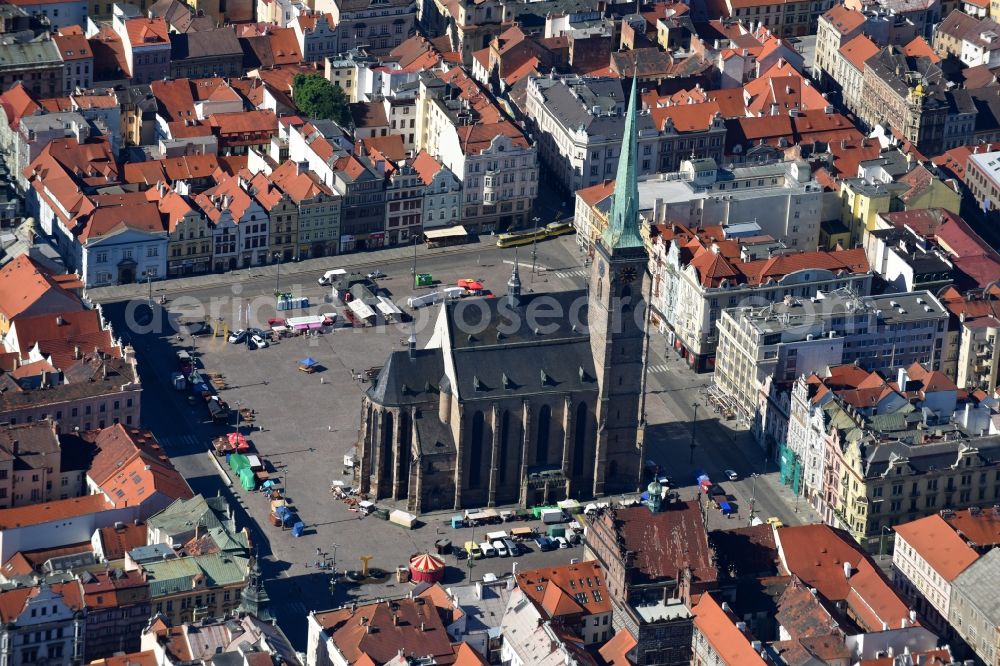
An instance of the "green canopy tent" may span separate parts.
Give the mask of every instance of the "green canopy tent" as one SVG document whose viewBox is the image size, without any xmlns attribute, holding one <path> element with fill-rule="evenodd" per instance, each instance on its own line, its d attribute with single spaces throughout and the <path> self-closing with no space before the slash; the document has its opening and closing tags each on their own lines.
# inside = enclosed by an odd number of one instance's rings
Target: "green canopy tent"
<svg viewBox="0 0 1000 666">
<path fill-rule="evenodd" d="M 250 463 L 248 459 L 244 454 L 235 453 L 228 456 L 228 463 L 233 472 L 239 474 L 244 469 L 250 469 Z"/>
<path fill-rule="evenodd" d="M 241 486 L 246 490 L 254 490 L 256 487 L 256 478 L 254 473 L 248 466 L 240 470 L 238 474 Z"/>
</svg>

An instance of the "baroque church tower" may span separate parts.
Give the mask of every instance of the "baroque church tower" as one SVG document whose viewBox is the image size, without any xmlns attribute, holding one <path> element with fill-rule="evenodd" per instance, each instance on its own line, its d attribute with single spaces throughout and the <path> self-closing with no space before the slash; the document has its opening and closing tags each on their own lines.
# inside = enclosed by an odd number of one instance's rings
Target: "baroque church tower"
<svg viewBox="0 0 1000 666">
<path fill-rule="evenodd" d="M 608 226 L 597 240 L 590 281 L 588 312 L 589 332 L 599 392 L 596 410 L 597 433 L 594 496 L 626 491 L 631 492 L 640 487 L 644 456 L 644 411 L 645 371 L 648 343 L 648 297 L 651 280 L 648 270 L 648 257 L 639 228 L 639 201 L 636 166 L 637 154 L 637 81 L 633 78 Z"/>
</svg>

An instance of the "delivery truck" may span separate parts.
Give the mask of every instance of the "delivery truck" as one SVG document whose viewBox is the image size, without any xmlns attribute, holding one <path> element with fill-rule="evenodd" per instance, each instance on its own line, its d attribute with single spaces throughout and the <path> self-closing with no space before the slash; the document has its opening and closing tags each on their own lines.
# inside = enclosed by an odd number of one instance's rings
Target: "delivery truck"
<svg viewBox="0 0 1000 666">
<path fill-rule="evenodd" d="M 543 523 L 548 525 L 561 523 L 565 521 L 565 517 L 563 511 L 557 508 L 550 508 L 542 511 L 540 515 L 541 520 Z"/>
</svg>

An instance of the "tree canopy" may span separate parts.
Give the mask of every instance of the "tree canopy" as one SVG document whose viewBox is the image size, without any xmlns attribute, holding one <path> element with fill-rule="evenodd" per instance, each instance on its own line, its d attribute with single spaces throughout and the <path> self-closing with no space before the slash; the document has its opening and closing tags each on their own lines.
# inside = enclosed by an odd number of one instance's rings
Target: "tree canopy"
<svg viewBox="0 0 1000 666">
<path fill-rule="evenodd" d="M 350 123 L 351 118 L 348 98 L 342 89 L 319 74 L 297 74 L 293 81 L 293 100 L 299 111 L 309 117 L 324 119 L 330 119 L 345 127 Z"/>
</svg>

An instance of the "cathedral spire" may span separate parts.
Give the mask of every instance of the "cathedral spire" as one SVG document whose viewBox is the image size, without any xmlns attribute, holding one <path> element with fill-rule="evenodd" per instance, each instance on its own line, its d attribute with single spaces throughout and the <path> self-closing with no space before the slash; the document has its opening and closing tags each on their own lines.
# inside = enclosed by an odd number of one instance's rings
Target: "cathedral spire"
<svg viewBox="0 0 1000 666">
<path fill-rule="evenodd" d="M 637 103 L 638 99 L 637 78 L 634 73 L 628 108 L 626 115 L 622 144 L 613 196 L 613 204 L 607 227 L 602 236 L 602 241 L 608 250 L 642 247 L 643 242 L 639 233 L 638 189 L 636 164 L 637 156 Z"/>
</svg>

